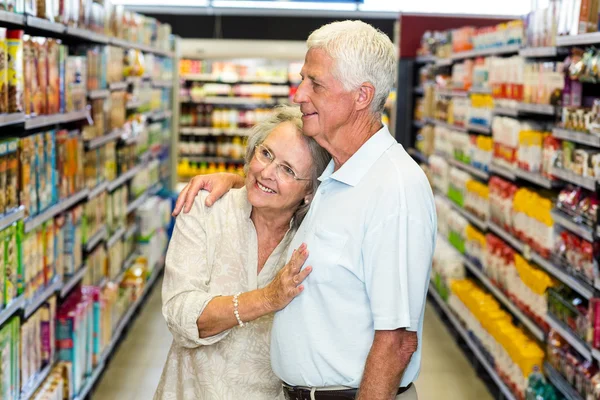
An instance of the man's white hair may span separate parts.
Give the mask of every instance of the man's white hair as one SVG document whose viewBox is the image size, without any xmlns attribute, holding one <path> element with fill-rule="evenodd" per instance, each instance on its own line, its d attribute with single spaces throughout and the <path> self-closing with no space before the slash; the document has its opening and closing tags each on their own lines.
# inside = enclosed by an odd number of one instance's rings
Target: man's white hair
<svg viewBox="0 0 600 400">
<path fill-rule="evenodd" d="M 323 49 L 334 61 L 334 75 L 343 85 L 346 90 L 354 90 L 367 81 L 375 87 L 375 93 L 371 109 L 375 113 L 382 113 L 385 103 L 394 83 L 396 71 L 396 62 L 395 49 L 393 44 L 387 35 L 368 24 L 357 20 L 346 20 L 325 25 L 313 32 L 307 40 L 308 50 L 315 49 Z"/>
</svg>

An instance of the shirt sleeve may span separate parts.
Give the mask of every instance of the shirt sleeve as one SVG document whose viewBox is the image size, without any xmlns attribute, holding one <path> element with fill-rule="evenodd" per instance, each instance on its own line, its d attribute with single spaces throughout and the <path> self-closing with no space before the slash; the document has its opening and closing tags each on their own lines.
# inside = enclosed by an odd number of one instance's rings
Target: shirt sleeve
<svg viewBox="0 0 600 400">
<path fill-rule="evenodd" d="M 204 196 L 198 195 L 189 214 L 180 214 L 177 219 L 167 253 L 162 292 L 163 308 L 163 315 L 176 343 L 187 348 L 194 348 L 204 345 L 211 345 L 225 338 L 229 332 L 228 330 L 207 338 L 200 338 L 197 325 L 197 320 L 210 301 L 218 295 L 209 294 L 210 273 L 207 254 L 207 215 L 204 205 Z"/>
<path fill-rule="evenodd" d="M 425 302 L 435 241 L 435 223 L 426 215 L 421 218 L 409 217 L 409 212 L 401 212 L 389 216 L 366 233 L 363 249 L 363 257 L 365 272 L 365 283 L 376 330 L 394 330 L 400 328 L 405 328 L 410 331 L 417 331 Z"/>
</svg>

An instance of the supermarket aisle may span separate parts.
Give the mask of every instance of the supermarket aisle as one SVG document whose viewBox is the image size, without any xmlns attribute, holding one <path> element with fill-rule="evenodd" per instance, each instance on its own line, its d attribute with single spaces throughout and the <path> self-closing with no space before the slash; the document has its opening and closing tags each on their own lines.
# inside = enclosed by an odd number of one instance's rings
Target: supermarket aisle
<svg viewBox="0 0 600 400">
<path fill-rule="evenodd" d="M 155 285 L 147 300 L 125 339 L 120 345 L 117 353 L 111 361 L 107 370 L 92 395 L 92 400 L 151 400 L 156 388 L 172 341 L 172 337 L 166 326 L 161 313 L 161 297 L 162 277 Z"/>
<path fill-rule="evenodd" d="M 144 306 L 141 314 L 135 322 L 125 341 L 121 345 L 117 353 L 92 396 L 92 400 L 151 400 L 155 390 L 172 340 L 162 318 L 160 300 L 160 280 L 149 297 L 149 303 Z M 454 399 L 467 400 L 491 400 L 492 398 L 482 382 L 476 376 L 472 367 L 447 331 L 437 314 L 432 308 L 427 308 L 424 326 L 424 339 L 422 373 L 417 383 L 420 400 Z"/>
</svg>

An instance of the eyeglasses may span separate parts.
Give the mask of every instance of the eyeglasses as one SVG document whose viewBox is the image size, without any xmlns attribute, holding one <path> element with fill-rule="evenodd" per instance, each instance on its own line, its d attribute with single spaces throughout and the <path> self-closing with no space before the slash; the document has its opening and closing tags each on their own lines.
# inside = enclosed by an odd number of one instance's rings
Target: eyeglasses
<svg viewBox="0 0 600 400">
<path fill-rule="evenodd" d="M 303 178 L 299 178 L 292 168 L 284 164 L 278 163 L 274 161 L 275 157 L 270 150 L 263 145 L 257 145 L 255 148 L 255 157 L 261 164 L 265 166 L 275 163 L 276 167 L 276 174 L 278 178 L 282 181 L 289 183 L 296 181 L 308 181 L 311 179 Z"/>
</svg>

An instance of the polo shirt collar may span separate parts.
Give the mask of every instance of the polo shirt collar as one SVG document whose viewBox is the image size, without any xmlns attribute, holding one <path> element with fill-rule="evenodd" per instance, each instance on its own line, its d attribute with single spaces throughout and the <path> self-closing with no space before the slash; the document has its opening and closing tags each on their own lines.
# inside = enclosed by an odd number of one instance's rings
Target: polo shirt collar
<svg viewBox="0 0 600 400">
<path fill-rule="evenodd" d="M 322 182 L 328 179 L 332 179 L 351 186 L 356 186 L 362 178 L 386 150 L 396 143 L 395 139 L 391 135 L 387 127 L 385 125 L 363 144 L 341 167 L 341 168 L 334 172 L 334 162 L 332 159 L 329 164 L 319 179 Z"/>
</svg>

